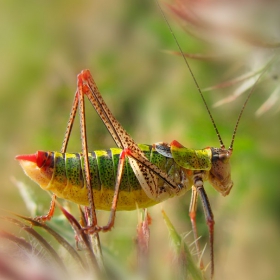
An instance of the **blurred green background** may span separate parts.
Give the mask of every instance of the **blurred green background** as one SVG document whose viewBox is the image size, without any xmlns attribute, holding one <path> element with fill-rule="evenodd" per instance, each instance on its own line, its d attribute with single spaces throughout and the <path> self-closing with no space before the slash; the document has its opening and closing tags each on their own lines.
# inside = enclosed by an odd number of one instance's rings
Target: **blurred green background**
<svg viewBox="0 0 280 280">
<path fill-rule="evenodd" d="M 76 1 L 12 0 L 0 2 L 0 144 L 1 150 L 0 173 L 1 180 L 0 197 L 0 207 L 28 215 L 29 214 L 11 177 L 28 185 L 42 206 L 42 213 L 46 213 L 50 197 L 26 177 L 14 158 L 16 154 L 33 153 L 38 150 L 60 150 L 76 86 L 76 75 L 83 69 L 90 69 L 105 100 L 115 116 L 138 143 L 170 142 L 175 139 L 188 147 L 201 148 L 208 146 L 220 146 L 205 109 L 182 58 L 166 54 L 161 50 L 178 50 L 154 1 L 114 1 L 110 0 L 96 1 Z M 270 112 L 257 119 L 254 113 L 267 97 L 267 87 L 271 84 L 267 83 L 258 87 L 248 105 L 242 118 L 236 139 L 232 161 L 232 177 L 235 184 L 229 196 L 224 198 L 206 182 L 206 187 L 215 217 L 216 224 L 215 243 L 216 279 L 279 279 L 280 241 L 280 184 L 279 114 Z M 151 227 L 151 246 L 159 276 L 165 262 L 172 262 L 163 252 L 168 245 L 168 234 L 160 213 L 162 207 L 167 212 L 178 231 L 183 234 L 191 230 L 188 214 L 190 194 L 180 198 L 167 201 L 150 209 L 153 220 Z M 127 258 L 136 231 L 137 215 L 136 211 L 128 213 L 118 213 L 114 231 L 102 236 L 105 244 L 119 255 Z M 211 109 L 224 142 L 229 145 L 236 119 L 244 101 L 243 96 L 233 103 Z M 93 109 L 87 105 L 88 136 L 90 149 L 114 147 L 114 143 Z M 201 87 L 206 87 L 222 81 L 225 66 L 207 62 L 190 61 L 192 68 Z M 185 51 L 192 52 L 203 52 L 204 45 L 189 36 L 170 17 L 175 33 Z M 209 240 L 201 207 L 198 208 L 199 232 L 202 236 L 201 245 Z M 81 150 L 79 131 L 76 124 L 68 151 L 77 152 Z M 205 94 L 209 106 L 224 97 L 231 89 Z M 209 254 L 207 249 L 204 258 L 209 262 Z M 193 242 L 191 234 L 186 241 Z M 100 213 L 102 219 L 107 214 Z"/>
</svg>

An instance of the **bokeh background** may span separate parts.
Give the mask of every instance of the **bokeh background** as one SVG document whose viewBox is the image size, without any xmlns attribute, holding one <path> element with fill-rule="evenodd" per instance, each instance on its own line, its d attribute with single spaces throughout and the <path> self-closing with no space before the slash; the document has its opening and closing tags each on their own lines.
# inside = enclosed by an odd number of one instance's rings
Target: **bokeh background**
<svg viewBox="0 0 280 280">
<path fill-rule="evenodd" d="M 79 1 L 11 0 L 0 2 L 0 142 L 1 151 L 0 172 L 1 183 L 0 194 L 0 207 L 30 216 L 16 185 L 15 179 L 29 186 L 33 196 L 40 205 L 43 214 L 48 210 L 49 196 L 26 177 L 14 158 L 16 154 L 33 153 L 38 150 L 60 150 L 76 86 L 76 75 L 83 69 L 90 69 L 105 100 L 115 116 L 138 143 L 170 142 L 175 139 L 188 147 L 201 148 L 208 146 L 220 146 L 204 106 L 182 57 L 168 54 L 162 50 L 177 50 L 175 43 L 154 1 L 127 0 Z M 280 155 L 279 104 L 257 118 L 255 113 L 280 81 L 275 70 L 272 75 L 257 87 L 243 115 L 236 138 L 232 160 L 232 177 L 235 184 L 229 196 L 224 198 L 206 182 L 206 187 L 215 217 L 216 225 L 215 243 L 216 279 L 279 279 L 280 243 L 280 192 L 279 183 Z M 188 213 L 190 193 L 183 197 L 172 199 L 150 209 L 153 220 L 151 227 L 151 247 L 156 278 L 166 276 L 164 264 L 173 261 L 165 254 L 169 244 L 168 233 L 160 212 L 162 208 L 167 212 L 179 233 L 185 234 L 191 231 Z M 138 216 L 137 212 L 118 213 L 115 229 L 102 237 L 103 244 L 115 252 L 123 266 L 132 266 L 130 259 Z M 245 99 L 245 95 L 228 104 L 215 108 L 211 106 L 233 91 L 233 87 L 206 93 L 206 98 L 224 142 L 229 145 L 237 118 Z M 234 76 L 229 73 L 232 61 L 225 59 L 225 61 L 211 61 L 191 60 L 190 64 L 201 87 L 205 88 Z M 90 149 L 101 149 L 115 146 L 109 134 L 92 108 L 87 106 L 88 141 Z M 180 27 L 174 13 L 168 13 L 168 17 L 183 49 L 191 53 L 203 53 L 207 48 L 207 44 L 188 34 Z M 202 209 L 198 208 L 198 225 L 202 245 L 209 241 Z M 70 142 L 69 151 L 76 152 L 81 150 L 79 130 L 77 123 Z M 210 261 L 207 249 L 204 256 L 206 262 Z M 100 213 L 101 219 L 105 219 L 107 213 Z M 189 245 L 192 241 L 191 234 L 187 239 Z M 240 61 L 247 61 L 245 55 Z"/>
</svg>

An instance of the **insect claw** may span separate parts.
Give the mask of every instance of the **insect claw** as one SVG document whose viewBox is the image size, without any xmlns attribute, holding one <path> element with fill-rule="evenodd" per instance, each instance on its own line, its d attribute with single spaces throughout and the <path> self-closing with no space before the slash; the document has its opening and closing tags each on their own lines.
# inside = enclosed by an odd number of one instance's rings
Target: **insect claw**
<svg viewBox="0 0 280 280">
<path fill-rule="evenodd" d="M 99 226 L 95 226 L 91 225 L 90 226 L 86 226 L 82 228 L 82 231 L 87 234 L 92 234 L 100 231 L 99 228 Z"/>
<path fill-rule="evenodd" d="M 40 216 L 34 218 L 34 221 L 45 223 L 46 221 L 50 221 L 52 218 L 54 214 L 55 208 L 56 198 L 56 194 L 55 196 L 53 193 L 52 198 L 49 211 L 48 212 L 46 215 Z"/>
<path fill-rule="evenodd" d="M 109 225 L 103 226 L 94 225 L 96 226 L 91 225 L 93 226 L 87 226 L 82 229 L 85 233 L 90 235 L 96 233 L 103 231 L 101 232 L 107 232 L 111 230 L 113 226 Z"/>
<path fill-rule="evenodd" d="M 42 215 L 44 216 L 39 216 L 34 218 L 33 220 L 37 222 L 44 223 L 47 221 L 51 220 L 51 217 L 48 215 Z"/>
</svg>

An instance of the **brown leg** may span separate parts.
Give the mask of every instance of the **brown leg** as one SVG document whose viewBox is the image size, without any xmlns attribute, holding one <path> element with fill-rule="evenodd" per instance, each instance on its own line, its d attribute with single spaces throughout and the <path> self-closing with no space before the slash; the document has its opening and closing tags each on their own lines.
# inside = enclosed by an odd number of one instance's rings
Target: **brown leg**
<svg viewBox="0 0 280 280">
<path fill-rule="evenodd" d="M 192 186 L 192 193 L 189 211 L 189 215 L 191 220 L 192 228 L 195 242 L 196 250 L 198 257 L 201 271 L 202 269 L 203 271 L 204 267 L 201 255 L 200 245 L 199 245 L 197 229 L 196 222 L 196 218 L 197 202 L 198 194 L 195 186 Z"/>
<path fill-rule="evenodd" d="M 90 181 L 90 174 L 88 166 L 88 157 L 87 150 L 85 121 L 84 110 L 84 95 L 86 95 L 110 133 L 119 148 L 126 150 L 125 156 L 129 156 L 130 162 L 135 174 L 146 193 L 152 197 L 156 197 L 155 175 L 159 176 L 169 184 L 175 192 L 180 191 L 181 186 L 179 186 L 172 181 L 162 170 L 152 163 L 146 158 L 144 153 L 114 117 L 103 99 L 89 71 L 90 70 L 83 70 L 78 76 L 78 90 L 76 94 L 78 97 L 78 101 L 74 100 L 73 107 L 71 113 L 67 131 L 70 135 L 72 124 L 71 118 L 74 119 L 76 105 L 79 106 L 80 116 L 81 135 L 83 146 L 82 152 L 83 152 L 85 163 L 85 171 L 90 207 L 92 209 L 93 219 L 92 227 L 90 224 L 91 232 L 95 225 L 97 225 L 95 215 L 95 210 Z M 111 216 L 110 216 L 108 228 L 112 227 L 116 210 L 117 196 L 116 196 L 112 204 Z M 117 195 L 119 186 L 121 180 L 116 180 L 115 195 Z M 102 229 L 107 230 L 107 225 Z M 99 229 L 97 226 L 96 228 L 97 232 Z M 67 145 L 67 141 L 65 141 L 65 145 Z M 146 180 L 142 180 L 144 176 Z"/>
<path fill-rule="evenodd" d="M 77 83 L 78 91 L 77 89 L 80 120 L 80 129 L 82 145 L 82 151 L 84 162 L 85 177 L 86 181 L 86 185 L 88 192 L 88 198 L 90 209 L 90 213 L 91 215 L 88 226 L 90 227 L 91 226 L 95 227 L 97 224 L 97 220 L 94 202 L 93 195 L 93 190 L 92 192 L 90 173 L 88 155 L 88 150 L 86 130 L 85 115 L 85 111 L 84 96 L 89 90 L 88 86 L 84 86 L 84 81 L 80 74 L 79 74 L 77 79 Z M 73 107 L 71 111 L 70 120 L 71 121 L 72 112 L 75 116 L 76 110 L 77 109 Z M 71 132 L 72 124 L 69 125 L 69 132 L 70 130 Z M 74 101 L 74 106 L 77 102 Z M 73 116 L 73 120 L 74 122 L 74 118 Z"/>
<path fill-rule="evenodd" d="M 97 231 L 101 231 L 105 232 L 111 230 L 111 229 L 114 225 L 115 217 L 117 206 L 119 191 L 119 189 L 123 173 L 125 160 L 127 156 L 127 149 L 126 149 L 121 152 L 119 159 L 117 171 L 115 187 L 114 194 L 111 207 L 110 216 L 107 225 L 101 227 L 97 226 L 96 226 L 92 228 L 88 228 L 87 230 L 89 233 Z"/>
<path fill-rule="evenodd" d="M 54 194 L 53 193 L 52 197 L 49 210 L 47 214 L 43 216 L 36 217 L 35 219 L 43 222 L 51 220 L 52 216 L 53 217 L 55 209 L 56 195 Z"/>
<path fill-rule="evenodd" d="M 67 147 L 71 132 L 75 117 L 77 109 L 78 103 L 78 96 L 76 91 L 75 95 L 74 100 L 71 111 L 70 116 L 64 138 L 61 150 L 61 153 L 65 153 Z M 41 221 L 49 221 L 53 217 L 55 209 L 55 204 L 56 196 L 57 195 L 53 194 L 48 213 L 46 215 L 35 218 Z"/>
<path fill-rule="evenodd" d="M 204 189 L 202 180 L 198 181 L 196 181 L 197 185 L 197 192 L 198 192 L 202 202 L 205 216 L 208 228 L 209 234 L 210 252 L 211 264 L 211 279 L 213 278 L 214 274 L 214 222 L 214 218 L 208 198 L 206 193 Z"/>
<path fill-rule="evenodd" d="M 66 131 L 64 137 L 62 147 L 60 152 L 63 153 L 67 152 L 66 151 L 70 136 L 74 122 L 78 106 L 79 99 L 78 95 L 78 91 L 76 91 L 74 98 L 74 99 L 71 110 L 69 118 L 67 125 Z"/>
</svg>

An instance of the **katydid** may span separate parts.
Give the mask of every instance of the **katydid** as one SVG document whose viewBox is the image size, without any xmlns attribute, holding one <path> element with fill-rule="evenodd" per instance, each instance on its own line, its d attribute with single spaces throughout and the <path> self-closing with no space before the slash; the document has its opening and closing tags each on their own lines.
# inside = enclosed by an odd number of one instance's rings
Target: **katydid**
<svg viewBox="0 0 280 280">
<path fill-rule="evenodd" d="M 214 218 L 204 186 L 204 182 L 208 180 L 211 185 L 224 196 L 228 195 L 233 185 L 231 178 L 230 159 L 233 149 L 234 140 L 239 121 L 252 91 L 249 94 L 238 117 L 229 149 L 225 148 L 212 116 L 190 67 L 175 37 L 174 37 L 195 82 L 199 93 L 202 98 L 220 142 L 220 148 L 209 147 L 198 150 L 187 148 L 174 140 L 169 144 L 161 142 L 150 145 L 138 145 L 134 141 L 114 117 L 104 101 L 89 70 L 84 70 L 77 76 L 77 87 L 63 144 L 60 152 L 48 152 L 42 151 L 29 155 L 20 155 L 15 158 L 19 161 L 25 173 L 43 189 L 50 191 L 54 194 L 50 211 L 47 216 L 43 216 L 43 220 L 50 219 L 53 214 L 55 196 L 69 200 L 81 205 L 89 206 L 92 211 L 93 223 L 89 232 L 107 231 L 113 228 L 116 210 L 132 210 L 151 206 L 173 197 L 185 194 L 189 190 L 193 191 L 189 211 L 196 247 L 199 253 L 198 235 L 196 225 L 196 217 L 197 199 L 199 195 L 202 202 L 209 233 L 211 261 L 211 274 L 213 278 L 214 270 Z M 87 97 L 107 128 L 118 148 L 88 152 L 85 119 L 84 95 Z M 65 153 L 70 136 L 76 113 L 79 108 L 81 136 L 82 142 L 82 152 L 73 154 Z M 110 216 L 107 226 L 98 226 L 94 209 L 111 210 Z"/>
<path fill-rule="evenodd" d="M 188 190 L 192 189 L 192 196 L 189 213 L 191 218 L 195 239 L 197 241 L 197 235 L 195 215 L 196 211 L 197 198 L 198 194 L 202 201 L 210 235 L 211 265 L 212 275 L 214 270 L 213 251 L 214 229 L 214 219 L 204 186 L 204 181 L 209 181 L 212 186 L 224 196 L 229 193 L 233 185 L 231 177 L 229 160 L 231 156 L 234 136 L 229 150 L 225 148 L 221 141 L 221 148 L 208 148 L 197 150 L 184 147 L 175 140 L 170 143 L 158 143 L 151 145 L 137 145 L 120 124 L 113 116 L 103 99 L 89 71 L 84 69 L 78 76 L 78 88 L 76 92 L 64 142 L 62 152 L 46 152 L 42 151 L 29 155 L 20 155 L 16 157 L 26 174 L 43 189 L 51 191 L 57 196 L 74 202 L 81 205 L 85 205 L 103 210 L 112 210 L 108 224 L 102 228 L 95 224 L 95 230 L 107 231 L 113 227 L 116 210 L 133 210 L 138 207 L 143 208 L 151 206 L 169 198 L 185 194 Z M 80 106 L 81 127 L 85 128 L 84 105 L 84 95 L 86 95 L 108 129 L 119 148 L 88 152 L 87 147 L 87 140 L 85 130 L 82 131 L 84 143 L 83 152 L 74 154 L 65 153 L 74 119 L 78 106 Z M 93 192 L 94 206 L 90 202 L 88 188 Z M 235 130 L 234 135 L 240 118 L 240 114 Z"/>
</svg>

